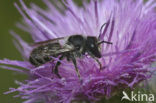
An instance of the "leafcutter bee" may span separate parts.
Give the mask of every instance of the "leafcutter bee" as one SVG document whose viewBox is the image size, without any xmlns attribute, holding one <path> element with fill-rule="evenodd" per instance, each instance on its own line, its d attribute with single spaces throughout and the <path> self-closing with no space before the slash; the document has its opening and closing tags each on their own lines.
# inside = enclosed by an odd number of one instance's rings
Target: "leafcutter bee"
<svg viewBox="0 0 156 103">
<path fill-rule="evenodd" d="M 46 41 L 35 43 L 35 44 L 37 47 L 33 49 L 30 55 L 29 59 L 30 63 L 37 67 L 38 66 L 42 65 L 54 59 L 51 58 L 54 57 L 59 57 L 59 60 L 63 60 L 65 57 L 68 61 L 72 61 L 75 67 L 75 69 L 77 73 L 78 77 L 80 77 L 80 74 L 77 66 L 76 59 L 77 58 L 79 58 L 86 54 L 86 53 L 96 60 L 100 67 L 101 70 L 102 66 L 98 58 L 101 58 L 101 54 L 99 48 L 100 44 L 103 43 L 112 44 L 111 42 L 105 41 L 101 41 L 96 38 L 98 37 L 90 36 L 86 36 L 86 37 L 82 35 L 78 34 L 76 35 L 72 35 L 68 37 L 64 37 L 53 39 Z M 61 63 L 62 62 L 58 61 L 57 62 L 55 65 L 55 67 L 52 71 L 60 78 L 62 77 L 59 75 L 58 68 Z"/>
</svg>

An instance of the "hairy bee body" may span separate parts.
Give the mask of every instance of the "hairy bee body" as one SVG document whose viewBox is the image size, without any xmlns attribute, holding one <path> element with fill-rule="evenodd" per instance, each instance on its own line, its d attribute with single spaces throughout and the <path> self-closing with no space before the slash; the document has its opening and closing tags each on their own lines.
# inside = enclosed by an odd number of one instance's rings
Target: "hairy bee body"
<svg viewBox="0 0 156 103">
<path fill-rule="evenodd" d="M 83 45 L 85 41 L 83 36 L 79 35 L 73 35 L 75 36 L 71 36 L 67 38 L 65 38 L 62 40 L 67 39 L 67 41 L 65 41 L 65 44 L 61 44 L 60 41 L 48 42 L 44 44 L 40 43 L 42 44 L 40 45 L 34 49 L 32 51 L 30 55 L 29 61 L 34 65 L 37 66 L 39 66 L 46 63 L 47 62 L 51 61 L 53 59 L 50 57 L 58 57 L 59 55 L 63 55 L 67 57 L 69 61 L 71 53 L 76 57 L 80 57 L 82 53 L 81 54 L 82 50 L 82 48 L 85 46 Z M 81 51 L 78 50 L 80 50 L 81 48 Z"/>
<path fill-rule="evenodd" d="M 42 45 L 36 48 L 31 52 L 31 56 L 30 56 L 29 60 L 33 65 L 38 66 L 39 66 L 48 62 L 52 60 L 51 55 L 52 57 L 56 57 L 60 54 L 56 54 L 56 51 L 60 49 L 61 47 L 62 46 L 58 43 L 48 43 L 50 44 Z"/>
<path fill-rule="evenodd" d="M 87 36 L 87 37 L 80 35 L 72 35 L 68 37 L 66 37 L 58 38 L 50 40 L 37 43 L 34 45 L 37 45 L 37 47 L 33 49 L 30 55 L 29 59 L 30 63 L 34 65 L 35 66 L 39 66 L 53 60 L 52 57 L 59 57 L 60 61 L 61 60 L 65 58 L 69 61 L 72 61 L 74 65 L 78 75 L 80 78 L 80 75 L 77 67 L 76 60 L 77 57 L 80 57 L 86 53 L 92 57 L 97 61 L 101 69 L 101 63 L 95 58 L 101 58 L 101 54 L 99 50 L 99 44 L 103 43 L 104 42 L 110 44 L 111 44 L 110 42 L 106 42 L 106 41 L 99 42 L 97 38 L 93 36 Z M 54 72 L 57 76 L 61 78 L 61 77 L 58 72 L 58 66 L 62 63 L 59 61 L 58 60 L 54 69 Z M 60 41 L 63 40 L 63 43 Z"/>
</svg>

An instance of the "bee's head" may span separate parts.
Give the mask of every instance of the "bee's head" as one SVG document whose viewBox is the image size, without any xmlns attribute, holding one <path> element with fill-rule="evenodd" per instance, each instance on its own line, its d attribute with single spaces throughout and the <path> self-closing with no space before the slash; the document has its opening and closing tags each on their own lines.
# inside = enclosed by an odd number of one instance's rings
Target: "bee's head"
<svg viewBox="0 0 156 103">
<path fill-rule="evenodd" d="M 100 44 L 104 43 L 111 44 L 113 44 L 111 42 L 103 41 L 98 41 L 96 37 L 94 37 L 88 36 L 86 40 L 86 47 L 85 45 L 86 52 L 90 53 L 89 54 L 94 56 L 98 58 L 101 58 L 101 54 L 99 48 Z"/>
<path fill-rule="evenodd" d="M 89 54 L 94 56 L 98 58 L 101 58 L 101 54 L 99 50 L 99 46 L 98 41 L 96 37 L 92 37 L 88 36 L 86 40 L 86 45 L 85 46 L 86 52 L 90 53 Z"/>
</svg>

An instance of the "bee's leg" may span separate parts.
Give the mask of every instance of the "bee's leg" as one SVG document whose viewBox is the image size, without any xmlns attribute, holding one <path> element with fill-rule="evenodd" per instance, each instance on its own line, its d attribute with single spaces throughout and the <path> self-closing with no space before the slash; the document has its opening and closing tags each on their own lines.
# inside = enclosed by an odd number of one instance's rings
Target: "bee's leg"
<svg viewBox="0 0 156 103">
<path fill-rule="evenodd" d="M 101 71 L 102 69 L 102 65 L 100 61 L 96 58 L 94 57 L 95 60 L 98 64 L 100 68 Z"/>
<path fill-rule="evenodd" d="M 80 79 L 80 75 L 77 65 L 76 60 L 74 56 L 71 56 L 71 59 L 73 63 L 77 74 Z"/>
<path fill-rule="evenodd" d="M 59 73 L 58 68 L 61 64 L 60 60 L 59 62 L 58 60 L 57 62 L 54 69 L 54 72 L 60 79 L 61 77 Z M 61 60 L 64 58 L 64 55 L 63 55 L 58 59 Z M 52 70 L 52 72 L 53 72 L 53 71 Z"/>
<path fill-rule="evenodd" d="M 58 68 L 60 64 L 61 66 L 61 62 L 58 61 L 55 66 L 54 71 L 55 74 L 60 78 L 61 78 L 60 73 L 59 75 Z"/>
</svg>

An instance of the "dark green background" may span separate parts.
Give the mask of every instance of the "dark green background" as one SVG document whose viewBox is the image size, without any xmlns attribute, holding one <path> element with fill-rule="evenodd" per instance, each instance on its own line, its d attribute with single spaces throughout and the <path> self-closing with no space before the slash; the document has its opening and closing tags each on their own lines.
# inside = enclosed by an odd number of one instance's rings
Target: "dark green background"
<svg viewBox="0 0 156 103">
<path fill-rule="evenodd" d="M 21 56 L 17 49 L 15 47 L 13 43 L 13 39 L 14 39 L 10 33 L 8 32 L 11 30 L 13 30 L 19 34 L 22 38 L 28 42 L 30 42 L 32 41 L 30 35 L 27 33 L 17 28 L 16 25 L 17 22 L 21 22 L 22 18 L 22 17 L 17 10 L 14 5 L 15 1 L 18 5 L 19 3 L 20 5 L 19 0 L 0 0 L 0 60 L 7 58 L 13 60 L 22 60 Z M 25 75 L 18 74 L 15 72 L 1 68 L 0 69 L 0 103 L 21 103 L 22 100 L 19 98 L 13 98 L 14 95 L 18 93 L 13 93 L 6 95 L 2 94 L 7 91 L 8 91 L 10 87 L 11 87 L 15 88 L 19 86 L 17 86 L 14 81 L 17 80 L 23 81 L 26 77 Z M 36 4 L 42 7 L 46 8 L 42 1 L 43 0 L 22 0 L 28 5 L 28 7 L 31 2 Z M 52 1 L 54 0 L 50 0 Z"/>
<path fill-rule="evenodd" d="M 22 17 L 17 10 L 14 5 L 15 1 L 18 5 L 19 3 L 20 5 L 19 0 L 0 0 L 0 60 L 7 58 L 13 60 L 22 60 L 21 56 L 17 49 L 15 47 L 13 43 L 13 39 L 14 39 L 10 33 L 8 32 L 11 30 L 13 30 L 19 34 L 22 38 L 28 42 L 31 42 L 31 38 L 30 35 L 25 32 L 24 32 L 16 27 L 16 23 L 21 21 L 22 19 Z M 26 76 L 19 74 L 16 73 L 12 71 L 0 68 L 0 103 L 21 103 L 22 100 L 19 98 L 13 98 L 14 95 L 18 93 L 13 93 L 6 95 L 2 94 L 7 91 L 8 91 L 10 87 L 15 87 L 13 88 L 19 87 L 13 82 L 16 80 L 25 80 L 23 79 L 27 77 Z M 45 8 L 45 6 L 42 1 L 43 0 L 22 0 L 28 5 L 32 2 L 40 6 Z"/>
<path fill-rule="evenodd" d="M 20 53 L 18 51 L 15 47 L 13 43 L 13 38 L 10 34 L 9 31 L 12 30 L 17 31 L 17 33 L 21 35 L 26 41 L 30 42 L 31 40 L 30 36 L 26 33 L 20 30 L 15 26 L 16 22 L 20 22 L 22 19 L 21 15 L 19 13 L 16 8 L 15 8 L 13 4 L 16 2 L 19 4 L 19 1 L 17 0 L 0 0 L 0 59 L 8 58 L 12 60 L 22 60 L 21 57 Z M 15 87 L 16 89 L 17 85 L 13 82 L 17 79 L 18 80 L 22 80 L 27 77 L 23 75 L 19 75 L 12 71 L 8 70 L 7 70 L 0 68 L 0 103 L 21 103 L 21 101 L 19 98 L 15 98 L 11 97 L 13 96 L 17 93 L 14 93 L 6 95 L 2 94 L 7 91 L 8 91 L 8 88 L 11 87 Z M 28 5 L 31 2 L 36 2 L 40 4 L 44 4 L 40 2 L 42 1 L 40 0 L 24 0 L 24 3 L 25 1 Z"/>
</svg>

